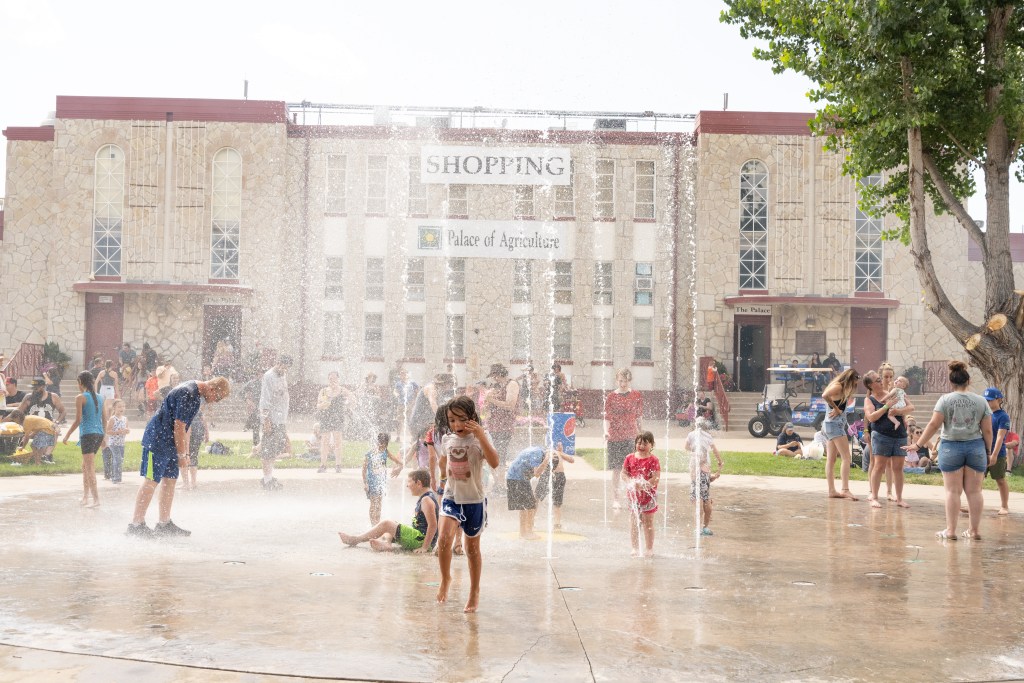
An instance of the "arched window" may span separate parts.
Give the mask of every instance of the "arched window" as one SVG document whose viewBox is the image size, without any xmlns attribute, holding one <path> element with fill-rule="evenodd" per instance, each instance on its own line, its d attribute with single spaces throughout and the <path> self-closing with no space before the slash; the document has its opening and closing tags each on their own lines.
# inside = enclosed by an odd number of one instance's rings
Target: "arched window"
<svg viewBox="0 0 1024 683">
<path fill-rule="evenodd" d="M 124 178 L 125 164 L 123 151 L 115 145 L 106 145 L 97 152 L 95 160 L 94 183 L 94 207 L 92 251 L 92 271 L 95 276 L 120 276 L 122 263 L 122 225 L 124 209 Z"/>
<path fill-rule="evenodd" d="M 882 292 L 882 272 L 883 250 L 882 232 L 883 224 L 882 219 L 873 217 L 865 213 L 857 205 L 855 216 L 855 292 Z M 873 175 L 859 180 L 859 187 L 875 187 L 882 183 L 882 175 Z"/>
<path fill-rule="evenodd" d="M 768 223 L 767 200 L 768 176 L 767 168 L 762 162 L 753 160 L 745 163 L 741 169 L 740 184 L 740 241 L 739 258 L 740 266 L 739 289 L 767 290 L 767 229 Z"/>
<path fill-rule="evenodd" d="M 213 158 L 212 177 L 212 198 L 211 265 L 210 278 L 215 279 L 239 279 L 239 257 L 242 179 L 242 164 L 240 154 L 233 148 L 225 148 L 218 151 Z"/>
</svg>

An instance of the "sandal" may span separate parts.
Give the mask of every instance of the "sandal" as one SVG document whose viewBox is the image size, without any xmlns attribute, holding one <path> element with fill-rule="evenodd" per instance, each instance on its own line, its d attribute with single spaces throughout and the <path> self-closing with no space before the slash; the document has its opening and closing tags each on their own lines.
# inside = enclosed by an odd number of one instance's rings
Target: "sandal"
<svg viewBox="0 0 1024 683">
<path fill-rule="evenodd" d="M 957 537 L 955 534 L 951 535 L 945 529 L 935 534 L 936 538 L 943 541 L 957 541 Z"/>
<path fill-rule="evenodd" d="M 961 533 L 961 537 L 962 537 L 968 540 L 981 540 L 981 537 L 979 533 L 973 533 L 969 530 L 965 530 Z"/>
</svg>

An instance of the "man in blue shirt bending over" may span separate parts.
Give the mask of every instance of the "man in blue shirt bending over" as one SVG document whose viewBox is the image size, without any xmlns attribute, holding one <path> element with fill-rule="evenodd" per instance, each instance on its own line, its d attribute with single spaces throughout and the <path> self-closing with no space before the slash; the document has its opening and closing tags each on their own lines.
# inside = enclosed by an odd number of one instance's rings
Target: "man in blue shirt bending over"
<svg viewBox="0 0 1024 683">
<path fill-rule="evenodd" d="M 186 433 L 203 403 L 215 403 L 230 395 L 230 384 L 225 377 L 217 377 L 205 382 L 189 381 L 172 388 L 163 401 L 159 409 L 147 425 L 142 440 L 141 476 L 145 477 L 137 495 L 133 519 L 126 532 L 130 536 L 146 537 L 159 536 L 187 536 L 191 533 L 175 525 L 170 518 L 179 467 L 187 467 L 189 460 L 189 446 Z M 152 530 L 145 523 L 146 513 L 158 485 L 161 489 L 159 504 L 159 521 Z"/>
</svg>

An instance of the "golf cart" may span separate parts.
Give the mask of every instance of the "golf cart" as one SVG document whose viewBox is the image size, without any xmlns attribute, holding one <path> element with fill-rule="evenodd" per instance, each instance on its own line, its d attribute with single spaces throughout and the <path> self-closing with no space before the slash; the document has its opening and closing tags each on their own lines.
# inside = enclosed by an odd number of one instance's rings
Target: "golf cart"
<svg viewBox="0 0 1024 683">
<path fill-rule="evenodd" d="M 762 438 L 769 434 L 776 436 L 781 432 L 785 424 L 791 421 L 792 411 L 787 395 L 787 388 L 785 383 L 769 383 L 764 386 L 762 400 L 758 403 L 756 415 L 748 423 L 748 432 L 755 437 Z"/>
<path fill-rule="evenodd" d="M 762 402 L 757 405 L 757 413 L 748 424 L 748 431 L 755 437 L 763 437 L 769 435 L 778 436 L 786 422 L 792 422 L 794 426 L 811 427 L 816 431 L 820 428 L 825 416 L 827 407 L 818 390 L 822 381 L 822 373 L 830 372 L 829 368 L 805 368 L 781 366 L 768 368 L 773 381 L 765 386 Z M 803 389 L 809 388 L 810 395 L 808 400 L 792 405 L 788 399 L 796 397 L 798 388 Z"/>
</svg>

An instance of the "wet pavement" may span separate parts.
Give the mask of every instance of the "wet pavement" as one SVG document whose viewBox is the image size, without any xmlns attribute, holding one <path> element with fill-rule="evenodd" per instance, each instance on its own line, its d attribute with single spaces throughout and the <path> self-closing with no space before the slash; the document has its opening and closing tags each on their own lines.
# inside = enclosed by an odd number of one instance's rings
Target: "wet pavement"
<svg viewBox="0 0 1024 683">
<path fill-rule="evenodd" d="M 103 484 L 100 509 L 79 508 L 80 482 L 72 476 L 0 481 L 0 681 L 266 681 L 335 679 L 400 681 L 843 680 L 1001 680 L 1024 678 L 1024 515 L 997 518 L 989 496 L 981 541 L 938 542 L 933 535 L 943 524 L 938 487 L 908 487 L 909 511 L 825 498 L 821 481 L 728 477 L 715 483 L 714 535 L 696 544 L 687 477 L 667 477 L 653 560 L 629 557 L 628 515 L 610 510 L 599 473 L 570 469 L 563 519 L 566 532 L 550 543 L 517 540 L 518 518 L 496 497 L 483 539 L 483 586 L 479 614 L 462 614 L 469 583 L 464 559 L 454 558 L 451 601 L 436 605 L 437 559 L 343 547 L 336 531 L 360 532 L 367 524 L 367 507 L 357 472 L 317 475 L 309 471 L 282 471 L 283 492 L 262 492 L 254 472 L 200 472 L 200 490 L 178 493 L 173 520 L 194 533 L 184 540 L 144 541 L 123 536 L 137 486 Z M 413 502 L 394 481 L 385 505 L 385 517 L 408 520 Z M 1024 511 L 1024 497 L 1015 495 L 1010 508 Z"/>
</svg>

